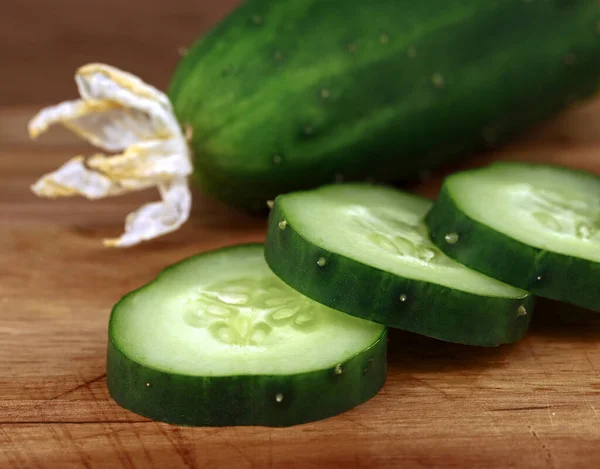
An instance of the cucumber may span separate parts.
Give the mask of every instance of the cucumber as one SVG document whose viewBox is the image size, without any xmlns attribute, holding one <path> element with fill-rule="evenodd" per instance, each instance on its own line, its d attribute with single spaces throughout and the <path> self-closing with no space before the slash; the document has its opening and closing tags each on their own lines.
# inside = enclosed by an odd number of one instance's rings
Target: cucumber
<svg viewBox="0 0 600 469">
<path fill-rule="evenodd" d="M 262 245 L 252 244 L 231 247 L 198 255 L 168 268 L 149 284 L 125 296 L 115 307 L 110 317 L 107 368 L 108 388 L 113 399 L 122 406 L 138 414 L 160 421 L 184 425 L 249 425 L 286 426 L 325 418 L 345 411 L 373 397 L 383 385 L 386 377 L 386 330 L 383 326 L 355 318 L 322 306 L 292 290 L 271 273 L 264 260 Z"/>
<path fill-rule="evenodd" d="M 435 168 L 445 161 L 503 141 L 576 100 L 586 98 L 597 89 L 600 66 L 599 8 L 597 0 L 493 1 L 388 0 L 248 0 L 192 46 L 175 71 L 168 89 L 178 120 L 193 130 L 192 145 L 196 181 L 209 193 L 236 206 L 259 209 L 278 194 L 328 184 L 336 179 L 363 180 L 367 177 L 394 183 L 411 179 L 422 170 Z"/>
<path fill-rule="evenodd" d="M 451 342 L 484 346 L 491 346 L 518 341 L 525 334 L 531 317 L 533 301 L 528 293 L 471 270 L 445 256 L 430 240 L 423 219 L 432 204 L 429 200 L 384 186 L 358 183 L 327 185 L 318 189 L 278 196 L 270 216 L 265 251 L 266 260 L 274 273 L 299 292 L 323 304 L 354 316 Z"/>
<path fill-rule="evenodd" d="M 433 241 L 449 256 L 474 269 L 541 296 L 570 303 L 600 312 L 600 293 L 597 288 L 600 277 L 600 178 L 592 174 L 551 165 L 519 163 L 496 163 L 483 168 L 461 172 L 450 176 L 444 181 L 439 198 L 427 218 Z"/>
</svg>

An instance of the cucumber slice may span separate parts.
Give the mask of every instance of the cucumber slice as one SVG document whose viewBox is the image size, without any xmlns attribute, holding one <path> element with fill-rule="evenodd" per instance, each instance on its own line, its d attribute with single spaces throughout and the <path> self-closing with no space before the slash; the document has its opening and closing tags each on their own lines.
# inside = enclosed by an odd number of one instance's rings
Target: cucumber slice
<svg viewBox="0 0 600 469">
<path fill-rule="evenodd" d="M 386 373 L 386 329 L 381 325 L 354 318 L 316 303 L 291 289 L 270 272 L 264 260 L 264 246 L 251 244 L 233 247 L 198 255 L 168 268 L 151 283 L 127 295 L 115 307 L 110 318 L 107 369 L 108 388 L 114 400 L 127 409 L 155 420 L 184 425 L 251 425 L 286 426 L 321 419 L 340 413 L 373 397 L 384 384 Z"/>
<path fill-rule="evenodd" d="M 588 173 L 550 165 L 519 163 L 497 163 L 487 167 L 454 174 L 445 180 L 439 198 L 427 219 L 434 242 L 449 256 L 474 269 L 539 295 L 600 311 L 600 294 L 597 285 L 600 280 L 600 178 Z M 451 243 L 445 241 L 449 235 L 457 241 Z"/>
<path fill-rule="evenodd" d="M 328 185 L 316 190 L 288 194 L 277 197 L 270 216 L 266 247 L 266 261 L 276 274 L 295 289 L 320 303 L 355 316 L 440 339 L 460 343 L 490 346 L 519 340 L 526 333 L 532 310 L 532 298 L 528 293 L 471 270 L 445 256 L 429 239 L 423 218 L 432 205 L 429 200 L 382 186 L 362 184 Z"/>
</svg>

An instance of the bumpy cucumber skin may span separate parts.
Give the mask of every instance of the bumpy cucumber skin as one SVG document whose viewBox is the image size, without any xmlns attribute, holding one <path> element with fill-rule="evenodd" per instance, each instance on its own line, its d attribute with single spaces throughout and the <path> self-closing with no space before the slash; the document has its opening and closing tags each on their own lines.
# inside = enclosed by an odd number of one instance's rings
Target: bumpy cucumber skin
<svg viewBox="0 0 600 469">
<path fill-rule="evenodd" d="M 432 241 L 448 256 L 475 270 L 540 296 L 565 302 L 600 312 L 600 294 L 598 294 L 598 279 L 600 279 L 600 264 L 592 261 L 548 251 L 525 244 L 469 217 L 454 200 L 446 185 L 443 185 L 437 200 L 426 218 Z M 457 233 L 459 238 L 455 244 L 449 244 L 444 240 L 447 233 Z"/>
<path fill-rule="evenodd" d="M 126 295 L 113 309 L 109 326 L 107 357 L 107 383 L 110 396 L 121 406 L 137 414 L 159 421 L 184 426 L 259 426 L 282 427 L 300 424 L 332 417 L 359 405 L 374 397 L 385 384 L 387 372 L 387 330 L 368 348 L 341 363 L 342 374 L 334 367 L 289 375 L 201 377 L 170 373 L 146 366 L 128 357 L 113 339 L 113 319 L 118 308 L 132 295 L 136 294 L 160 278 L 159 275 L 153 282 Z M 165 268 L 163 272 L 176 268 L 178 263 Z M 239 247 L 260 245 L 253 242 Z M 277 399 L 278 393 L 283 397 L 280 403 Z"/>
<path fill-rule="evenodd" d="M 290 426 L 332 417 L 365 402 L 376 395 L 383 386 L 386 378 L 386 364 L 387 331 L 369 348 L 341 364 L 343 372 L 339 374 L 332 368 L 285 376 L 272 375 L 258 376 L 202 377 L 168 373 L 145 366 L 127 357 L 109 337 L 107 365 L 107 381 L 111 397 L 121 406 L 140 415 L 167 423 L 188 426 L 262 426 L 280 427 Z M 282 397 L 281 403 L 276 399 L 279 393 Z"/>
<path fill-rule="evenodd" d="M 527 332 L 533 309 L 533 298 L 530 294 L 523 298 L 505 298 L 481 296 L 426 282 L 404 278 L 362 263 L 342 255 L 330 252 L 308 241 L 297 231 L 278 202 L 278 197 L 269 218 L 268 234 L 265 244 L 265 258 L 273 272 L 290 286 L 311 299 L 348 314 L 392 327 L 398 328 L 445 341 L 478 346 L 495 346 L 519 341 Z M 519 315 L 520 306 L 525 308 L 526 314 Z M 284 219 L 287 223 L 284 230 L 279 224 Z M 325 260 L 324 266 L 317 263 L 320 257 Z"/>
<path fill-rule="evenodd" d="M 288 191 L 314 187 L 335 179 L 356 180 L 371 177 L 381 181 L 401 182 L 452 158 L 499 143 L 596 90 L 600 73 L 600 9 L 596 0 L 496 1 L 466 0 L 460 2 L 388 0 L 248 0 L 191 47 L 177 67 L 168 90 L 178 119 L 194 129 L 192 143 L 196 179 L 205 190 L 231 204 L 249 208 L 263 209 L 265 201 Z"/>
</svg>

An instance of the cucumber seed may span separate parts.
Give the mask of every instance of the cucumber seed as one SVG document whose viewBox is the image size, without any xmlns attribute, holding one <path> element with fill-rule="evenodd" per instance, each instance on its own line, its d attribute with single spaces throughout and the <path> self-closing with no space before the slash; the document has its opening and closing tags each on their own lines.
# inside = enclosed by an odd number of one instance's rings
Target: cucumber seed
<svg viewBox="0 0 600 469">
<path fill-rule="evenodd" d="M 587 224 L 583 223 L 582 223 L 577 226 L 577 236 L 581 239 L 589 239 L 591 236 L 591 232 L 590 228 Z"/>
<path fill-rule="evenodd" d="M 434 73 L 432 76 L 432 81 L 433 85 L 437 88 L 441 88 L 444 87 L 445 80 L 444 79 L 443 75 L 439 73 Z"/>
<path fill-rule="evenodd" d="M 459 235 L 456 233 L 447 233 L 444 238 L 447 243 L 450 244 L 455 244 L 459 239 Z"/>
</svg>

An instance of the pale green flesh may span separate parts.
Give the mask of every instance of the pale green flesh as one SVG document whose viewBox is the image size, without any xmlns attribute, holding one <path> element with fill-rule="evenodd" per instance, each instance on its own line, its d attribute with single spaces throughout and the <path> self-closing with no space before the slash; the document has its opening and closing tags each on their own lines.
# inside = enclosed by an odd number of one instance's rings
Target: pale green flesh
<svg viewBox="0 0 600 469">
<path fill-rule="evenodd" d="M 376 342 L 384 330 L 383 326 L 347 315 L 316 303 L 293 290 L 271 273 L 264 260 L 262 246 L 241 246 L 203 255 L 184 262 L 165 272 L 153 283 L 130 296 L 117 306 L 111 327 L 117 346 L 130 358 L 149 367 L 173 373 L 204 376 L 261 375 L 286 375 L 333 367 L 347 360 Z"/>
<path fill-rule="evenodd" d="M 385 187 L 354 184 L 341 184 L 312 191 L 296 193 L 284 196 L 280 202 L 283 210 L 294 229 L 312 243 L 332 252 L 354 259 L 360 262 L 403 277 L 429 282 L 480 295 L 507 297 L 522 297 L 526 295 L 525 291 L 515 288 L 467 268 L 443 254 L 429 239 L 428 230 L 422 220 L 433 204 L 429 200 Z"/>
<path fill-rule="evenodd" d="M 600 262 L 600 182 L 590 175 L 544 166 L 508 165 L 499 164 L 478 171 L 459 174 L 451 177 L 448 182 L 448 188 L 455 202 L 471 218 L 526 244 L 542 249 L 562 254 Z"/>
</svg>

